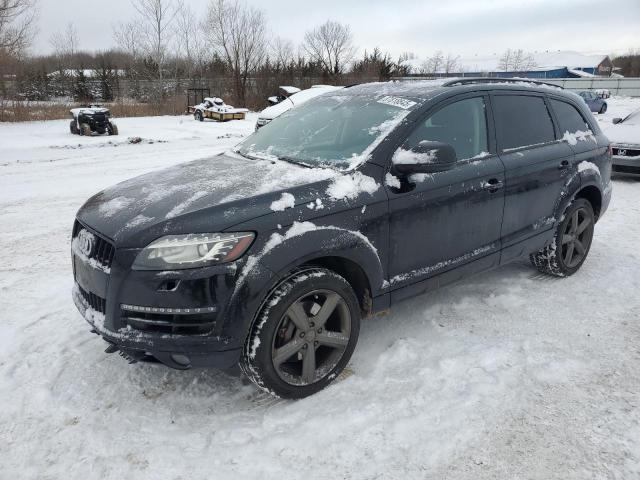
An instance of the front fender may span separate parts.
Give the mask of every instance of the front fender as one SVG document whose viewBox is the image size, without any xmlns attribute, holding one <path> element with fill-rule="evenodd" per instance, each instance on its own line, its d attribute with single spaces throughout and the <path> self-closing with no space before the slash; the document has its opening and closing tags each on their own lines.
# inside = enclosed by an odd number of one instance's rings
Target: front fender
<svg viewBox="0 0 640 480">
<path fill-rule="evenodd" d="M 231 329 L 234 336 L 245 334 L 268 294 L 295 268 L 319 258 L 338 257 L 354 262 L 363 270 L 370 284 L 372 297 L 380 294 L 384 278 L 382 264 L 376 248 L 368 238 L 359 232 L 335 226 L 326 226 L 316 225 L 310 222 L 294 222 L 290 227 L 282 232 L 277 231 L 272 233 L 260 248 L 246 259 L 235 281 L 235 288 L 225 316 L 227 319 L 225 331 Z"/>
</svg>

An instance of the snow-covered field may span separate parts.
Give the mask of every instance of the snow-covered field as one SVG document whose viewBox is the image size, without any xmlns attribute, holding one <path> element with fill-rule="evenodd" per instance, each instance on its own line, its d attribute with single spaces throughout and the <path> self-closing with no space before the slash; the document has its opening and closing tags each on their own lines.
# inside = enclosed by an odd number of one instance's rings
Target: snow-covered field
<svg viewBox="0 0 640 480">
<path fill-rule="evenodd" d="M 366 321 L 349 370 L 342 380 L 311 398 L 295 402 L 275 400 L 239 378 L 215 371 L 176 371 L 148 364 L 128 365 L 120 356 L 103 354 L 105 343 L 91 333 L 71 302 L 70 234 L 75 212 L 89 195 L 120 180 L 169 165 L 214 154 L 236 143 L 253 130 L 255 115 L 242 122 L 196 123 L 189 116 L 119 119 L 120 137 L 85 138 L 69 135 L 67 121 L 0 125 L 0 478 L 155 479 L 387 478 L 482 479 L 633 479 L 640 475 L 640 182 L 616 180 L 611 208 L 598 225 L 589 259 L 578 274 L 562 281 L 537 274 L 524 261 L 403 303 L 386 316 Z M 598 120 L 608 127 L 611 118 L 640 105 L 640 100 L 610 99 L 609 112 Z M 128 136 L 141 136 L 142 143 L 129 144 Z"/>
</svg>

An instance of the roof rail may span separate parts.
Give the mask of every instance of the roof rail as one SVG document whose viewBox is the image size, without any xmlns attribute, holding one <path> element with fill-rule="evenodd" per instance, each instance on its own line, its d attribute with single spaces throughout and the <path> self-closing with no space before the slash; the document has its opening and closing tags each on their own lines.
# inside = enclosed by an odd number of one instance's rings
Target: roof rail
<svg viewBox="0 0 640 480">
<path fill-rule="evenodd" d="M 495 77 L 470 77 L 466 78 L 461 78 L 449 81 L 441 85 L 444 87 L 458 85 L 462 85 L 478 83 L 516 83 L 525 82 L 539 85 L 543 85 L 563 89 L 561 86 L 528 78 L 511 77 L 507 78 Z"/>
</svg>

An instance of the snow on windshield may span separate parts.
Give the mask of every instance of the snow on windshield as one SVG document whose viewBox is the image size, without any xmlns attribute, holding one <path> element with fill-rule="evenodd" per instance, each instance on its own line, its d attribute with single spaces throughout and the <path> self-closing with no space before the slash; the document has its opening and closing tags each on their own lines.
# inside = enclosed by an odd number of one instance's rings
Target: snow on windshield
<svg viewBox="0 0 640 480">
<path fill-rule="evenodd" d="M 365 162 L 371 153 L 379 144 L 408 114 L 418 104 L 411 99 L 392 95 L 383 91 L 379 93 L 348 95 L 343 93 L 320 97 L 309 102 L 280 116 L 277 121 L 270 123 L 256 132 L 238 147 L 237 152 L 243 155 L 270 160 L 279 159 L 315 167 L 321 166 L 347 170 L 352 169 Z"/>
</svg>

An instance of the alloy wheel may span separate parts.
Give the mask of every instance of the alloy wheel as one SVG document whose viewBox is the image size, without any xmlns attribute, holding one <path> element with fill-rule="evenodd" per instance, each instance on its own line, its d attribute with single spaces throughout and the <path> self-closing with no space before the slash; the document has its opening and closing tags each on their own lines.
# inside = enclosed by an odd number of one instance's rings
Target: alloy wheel
<svg viewBox="0 0 640 480">
<path fill-rule="evenodd" d="M 271 353 L 273 365 L 279 377 L 288 384 L 298 386 L 309 385 L 322 379 L 334 369 L 342 357 L 348 345 L 351 331 L 351 314 L 344 298 L 336 292 L 322 289 L 310 292 L 302 296 L 292 303 L 281 318 L 274 336 Z"/>
<path fill-rule="evenodd" d="M 593 233 L 593 218 L 585 208 L 579 208 L 572 213 L 570 220 L 566 224 L 561 243 L 562 245 L 562 260 L 567 268 L 574 268 L 582 262 L 586 256 L 590 245 Z"/>
</svg>

